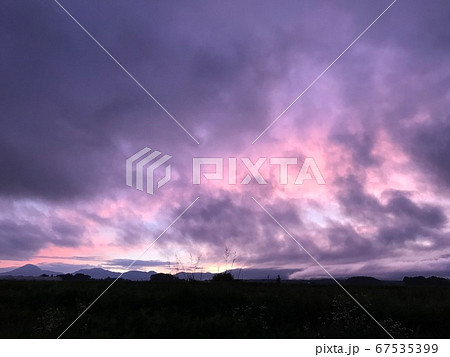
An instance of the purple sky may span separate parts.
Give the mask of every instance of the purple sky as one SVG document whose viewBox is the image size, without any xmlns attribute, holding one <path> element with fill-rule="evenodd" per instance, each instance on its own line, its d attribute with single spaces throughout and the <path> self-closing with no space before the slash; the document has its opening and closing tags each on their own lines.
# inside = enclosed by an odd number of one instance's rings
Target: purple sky
<svg viewBox="0 0 450 357">
<path fill-rule="evenodd" d="M 388 6 L 391 1 L 182 1 L 134 1 L 60 1 L 64 7 L 201 143 L 197 144 L 107 56 L 54 1 L 1 1 L 0 6 L 1 119 L 0 124 L 0 269 L 31 263 L 62 272 L 95 265 L 119 271 L 140 255 L 183 209 L 199 196 L 200 200 L 151 248 L 134 269 L 169 271 L 168 262 L 189 262 L 189 256 L 200 257 L 204 270 L 225 269 L 223 253 L 226 246 L 237 253 L 236 267 L 295 269 L 294 277 L 319 277 L 325 274 L 250 197 L 255 197 L 334 276 L 361 275 L 392 277 L 415 274 L 450 276 L 449 214 L 450 178 L 450 3 L 446 1 L 397 1 L 264 136 L 252 145 L 252 141 Z M 269 185 L 228 185 L 226 181 L 208 181 L 199 186 L 192 186 L 192 157 L 268 157 L 313 157 L 327 184 L 279 185 L 276 180 L 277 168 L 263 167 Z M 146 146 L 170 155 L 173 179 L 152 196 L 125 185 L 125 160 Z M 293 182 L 300 167 L 288 172 Z M 245 167 L 238 166 L 238 175 L 246 176 Z"/>
</svg>

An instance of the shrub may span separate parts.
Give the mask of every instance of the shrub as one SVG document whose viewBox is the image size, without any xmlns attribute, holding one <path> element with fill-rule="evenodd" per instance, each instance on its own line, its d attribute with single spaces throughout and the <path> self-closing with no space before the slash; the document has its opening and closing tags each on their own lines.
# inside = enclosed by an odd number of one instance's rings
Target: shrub
<svg viewBox="0 0 450 357">
<path fill-rule="evenodd" d="M 212 280 L 217 282 L 218 281 L 233 281 L 234 279 L 233 275 L 231 273 L 227 272 L 221 272 L 223 273 L 218 273 L 213 276 Z"/>
</svg>

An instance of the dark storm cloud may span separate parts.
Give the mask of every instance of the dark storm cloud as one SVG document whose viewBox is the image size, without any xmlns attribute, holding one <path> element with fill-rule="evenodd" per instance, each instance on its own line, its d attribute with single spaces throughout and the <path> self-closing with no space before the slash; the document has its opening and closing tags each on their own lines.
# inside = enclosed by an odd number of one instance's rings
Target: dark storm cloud
<svg viewBox="0 0 450 357">
<path fill-rule="evenodd" d="M 0 259 L 14 259 L 21 260 L 28 259 L 41 249 L 51 244 L 60 247 L 75 247 L 85 243 L 81 236 L 83 230 L 71 224 L 58 220 L 51 229 L 47 229 L 38 225 L 25 222 L 18 222 L 10 220 L 0 220 Z"/>
<path fill-rule="evenodd" d="M 252 140 L 388 5 L 390 1 L 296 1 L 276 2 L 238 1 L 220 2 L 198 1 L 190 2 L 118 2 L 64 1 L 63 5 L 202 143 L 198 146 L 52 1 L 19 1 L 0 2 L 0 64 L 3 69 L 0 90 L 0 195 L 14 203 L 17 199 L 44 200 L 51 214 L 52 208 L 69 207 L 75 202 L 94 205 L 103 199 L 136 194 L 124 186 L 124 159 L 145 146 L 173 155 L 174 169 L 183 177 L 190 174 L 191 157 L 246 152 Z M 425 204 L 400 191 L 386 192 L 386 200 L 380 200 L 365 190 L 366 169 L 380 168 L 390 157 L 379 157 L 380 132 L 384 132 L 430 182 L 436 192 L 447 188 L 450 181 L 449 146 L 450 125 L 448 103 L 450 76 L 448 64 L 450 58 L 448 13 L 450 9 L 448 1 L 396 3 L 265 136 L 256 148 L 273 152 L 275 140 L 286 151 L 285 138 L 300 141 L 307 129 L 325 121 L 327 141 L 316 146 L 339 146 L 351 159 L 354 176 L 337 178 L 332 184 L 339 192 L 329 200 L 350 222 L 325 221 L 325 226 L 310 226 L 301 202 L 268 194 L 265 206 L 314 255 L 328 262 L 354 262 L 381 256 L 385 247 L 400 249 L 425 238 L 435 247 L 444 247 L 446 215 L 437 203 Z M 169 246 L 172 241 L 195 248 L 196 243 L 211 246 L 211 254 L 221 255 L 226 245 L 235 247 L 245 263 L 275 266 L 311 261 L 252 200 L 220 191 L 208 192 L 159 244 Z M 50 245 L 77 247 L 84 232 L 73 223 L 48 219 L 39 225 L 17 219 L 0 221 L 1 257 L 23 259 Z M 116 243 L 131 246 L 146 242 L 186 201 L 189 187 L 174 178 L 161 194 L 168 217 L 159 214 L 150 224 L 137 214 L 122 212 L 111 215 L 88 212 L 97 228 L 111 227 L 117 234 Z M 331 117 L 317 115 L 322 108 L 330 108 Z M 356 227 L 361 224 L 371 231 L 364 234 Z M 136 206 L 150 203 L 144 199 L 133 201 Z M 73 210 L 83 214 L 75 204 Z"/>
<path fill-rule="evenodd" d="M 330 139 L 351 151 L 354 166 L 371 167 L 390 158 L 374 157 L 372 151 L 380 131 L 386 132 L 399 149 L 405 151 L 413 164 L 428 178 L 448 189 L 450 169 L 444 153 L 448 152 L 449 116 L 450 112 L 447 104 L 450 87 L 450 72 L 447 64 L 450 57 L 450 47 L 446 45 L 450 38 L 450 30 L 447 14 L 450 9 L 450 4 L 444 0 L 431 3 L 419 0 L 412 0 L 405 6 L 398 1 L 389 11 L 388 16 L 383 16 L 364 38 L 337 63 L 327 75 L 335 79 L 340 91 L 328 100 L 341 101 L 341 113 L 334 118 L 334 124 L 329 135 Z M 318 87 L 325 86 L 325 77 L 323 82 L 318 83 Z"/>
<path fill-rule="evenodd" d="M 57 220 L 52 223 L 51 227 L 51 231 L 54 238 L 50 241 L 55 245 L 76 247 L 76 246 L 80 245 L 80 239 L 85 231 L 83 227 L 78 224 L 69 223 L 61 220 Z"/>
<path fill-rule="evenodd" d="M 323 232 L 330 242 L 330 246 L 328 250 L 318 251 L 317 258 L 322 261 L 337 263 L 341 262 L 356 262 L 377 256 L 380 252 L 375 242 L 371 239 L 358 234 L 352 226 L 339 223 L 340 222 L 332 222 Z"/>
<path fill-rule="evenodd" d="M 270 213 L 315 257 L 323 264 L 331 264 L 359 262 L 397 254 L 397 250 L 410 247 L 409 243 L 419 244 L 424 239 L 431 244 L 420 248 L 424 251 L 444 246 L 445 242 L 444 226 L 447 221 L 446 215 L 440 206 L 415 202 L 406 192 L 396 191 L 387 191 L 382 195 L 386 197 L 385 202 L 366 192 L 362 183 L 353 175 L 339 181 L 342 189 L 338 194 L 338 201 L 345 215 L 350 219 L 350 223 L 343 223 L 336 220 L 328 220 L 326 226 L 315 226 L 309 221 L 304 223 L 302 217 L 308 212 L 297 201 L 295 205 L 282 200 L 271 200 L 267 202 L 262 198 L 258 198 Z M 281 266 L 285 264 L 308 266 L 315 264 L 285 232 L 249 198 L 243 199 L 239 195 L 222 192 L 216 199 L 209 199 L 205 197 L 195 204 L 158 245 L 169 247 L 177 246 L 196 255 L 200 247 L 208 246 L 209 257 L 221 257 L 226 246 L 237 252 L 240 263 L 252 266 Z M 156 234 L 147 226 L 141 225 L 129 238 L 120 244 L 134 244 L 144 238 L 144 231 L 148 237 Z M 370 232 L 361 233 L 354 228 L 362 223 Z"/>
<path fill-rule="evenodd" d="M 221 192 L 220 197 L 215 199 L 203 197 L 166 233 L 164 239 L 158 240 L 158 245 L 175 252 L 180 250 L 191 253 L 195 256 L 202 255 L 203 261 L 223 264 L 223 254 L 226 247 L 237 254 L 239 264 L 244 264 L 252 266 L 282 266 L 285 261 L 297 261 L 301 253 L 288 238 L 279 239 L 283 232 L 256 204 L 250 197 L 242 197 L 238 194 Z M 276 201 L 276 203 L 266 205 L 267 209 L 276 217 L 282 218 L 283 223 L 298 230 L 302 225 L 299 208 L 292 204 Z"/>
<path fill-rule="evenodd" d="M 443 226 L 447 219 L 440 207 L 434 205 L 426 204 L 418 205 L 409 198 L 408 198 L 404 192 L 394 191 L 389 193 L 391 197 L 385 207 L 386 211 L 395 215 L 398 219 L 404 218 L 416 221 L 420 226 L 439 228 Z"/>
<path fill-rule="evenodd" d="M 354 164 L 360 166 L 364 167 L 368 167 L 379 164 L 380 158 L 375 157 L 372 151 L 376 143 L 376 138 L 374 133 L 366 132 L 362 134 L 338 133 L 334 133 L 330 136 L 330 140 L 339 144 L 345 147 L 348 151 L 352 153 L 352 157 Z"/>
<path fill-rule="evenodd" d="M 418 224 L 428 226 L 439 228 L 446 222 L 446 217 L 441 208 L 437 206 L 429 204 L 418 204 L 411 200 L 408 193 L 396 190 L 385 191 L 383 195 L 388 196 L 387 203 L 383 205 L 375 196 L 366 192 L 360 179 L 353 175 L 350 175 L 344 178 L 340 178 L 336 182 L 340 188 L 337 197 L 346 214 L 356 217 L 363 218 L 369 220 L 376 220 L 380 215 L 391 214 L 400 219 L 405 218 L 416 221 Z"/>
<path fill-rule="evenodd" d="M 154 232 L 139 219 L 120 220 L 116 223 L 112 225 L 117 229 L 118 233 L 117 244 L 122 245 L 132 245 L 141 242 L 145 241 L 149 242 L 154 239 Z M 153 236 L 153 239 L 149 238 Z"/>
<path fill-rule="evenodd" d="M 377 198 L 365 192 L 364 187 L 355 175 L 350 175 L 348 176 L 339 178 L 336 182 L 336 184 L 340 189 L 337 194 L 337 198 L 345 214 L 361 219 L 370 221 L 376 218 L 380 214 L 383 209 Z"/>
<path fill-rule="evenodd" d="M 269 102 L 274 86 L 294 81 L 299 89 L 313 77 L 311 63 L 328 63 L 357 33 L 356 29 L 363 28 L 386 4 L 351 4 L 347 2 L 315 3 L 286 2 L 282 8 L 275 3 L 251 5 L 252 12 L 242 11 L 242 2 L 217 3 L 213 8 L 205 1 L 174 6 L 170 3 L 141 3 L 133 7 L 120 4 L 81 2 L 63 4 L 194 134 L 205 129 L 208 133 L 202 144 L 209 148 L 219 136 L 224 149 L 239 146 L 245 135 L 257 132 L 269 121 Z M 0 61 L 5 72 L 0 96 L 3 108 L 0 139 L 0 165 L 8 169 L 0 171 L 0 189 L 3 195 L 39 196 L 49 199 L 66 198 L 99 194 L 122 182 L 123 158 L 149 143 L 176 154 L 191 141 L 73 22 L 57 5 L 51 2 L 2 2 L 1 21 L 2 28 Z M 426 6 L 428 15 L 423 17 L 424 2 L 415 1 L 401 10 L 398 3 L 364 38 L 364 45 L 383 47 L 391 43 L 412 54 L 424 53 L 431 62 L 448 53 L 443 45 L 449 33 L 445 18 L 435 4 Z M 373 118 L 373 99 L 381 97 L 372 82 L 376 72 L 374 51 L 353 52 L 332 71 L 335 78 L 346 77 L 340 83 L 349 103 L 355 104 L 361 121 Z M 390 82 L 402 109 L 429 99 L 414 87 L 397 88 L 410 73 L 421 75 L 429 71 L 417 56 L 410 56 L 407 64 L 397 64 Z M 330 136 L 353 151 L 355 162 L 366 166 L 378 163 L 371 153 L 374 137 L 370 130 L 361 136 L 333 132 Z M 305 78 L 289 78 L 290 68 L 305 69 Z M 280 106 L 280 112 L 297 93 L 293 93 Z M 336 39 L 329 35 L 338 30 L 344 34 Z M 444 137 L 437 126 L 436 132 L 440 138 Z M 421 24 L 428 31 L 417 31 Z M 342 17 L 347 21 L 328 21 Z M 436 158 L 440 153 L 430 152 Z"/>
<path fill-rule="evenodd" d="M 249 196 L 242 199 L 237 195 L 223 193 L 222 197 L 209 200 L 206 198 L 199 201 L 198 205 L 194 206 L 182 222 L 180 222 L 180 233 L 187 238 L 200 242 L 208 242 L 219 247 L 222 249 L 230 241 L 238 245 L 245 245 L 255 243 L 261 236 L 268 237 L 274 236 L 277 229 L 271 220 L 267 215 L 261 215 L 261 210 L 253 201 Z M 266 208 L 275 215 L 282 217 L 285 223 L 297 226 L 301 226 L 301 221 L 298 208 L 291 204 L 282 202 L 269 204 Z M 271 243 L 270 239 L 267 239 L 269 244 Z"/>
<path fill-rule="evenodd" d="M 0 56 L 0 62 L 5 71 L 1 94 L 3 108 L 0 136 L 0 165 L 8 169 L 0 171 L 0 190 L 3 195 L 59 199 L 99 195 L 122 183 L 123 159 L 147 144 L 175 154 L 186 147 L 193 151 L 191 140 L 83 32 L 55 3 L 43 1 L 37 2 L 2 2 L 0 46 L 5 49 Z M 259 4 L 249 12 L 243 11 L 241 2 L 217 3 L 213 8 L 206 2 L 173 5 L 169 3 L 141 3 L 131 8 L 124 3 L 96 3 L 81 1 L 64 4 L 121 62 L 195 135 L 205 130 L 209 135 L 202 137 L 205 150 L 215 146 L 219 136 L 223 148 L 234 148 L 250 141 L 243 135 L 256 132 L 272 119 L 267 115 L 274 84 L 290 81 L 289 69 L 293 64 L 309 73 L 309 64 L 318 59 L 325 61 L 344 43 L 333 41 L 324 22 L 343 31 L 347 25 L 327 21 L 337 14 L 323 4 L 313 8 L 306 3 L 288 2 L 281 8 L 275 3 Z M 353 11 L 362 11 L 360 21 L 367 21 L 379 7 L 370 5 L 370 11 L 358 7 Z M 346 12 L 346 3 L 335 5 L 335 10 Z M 314 32 L 314 41 L 304 32 L 306 28 Z M 309 74 L 297 79 L 300 87 Z M 299 62 L 297 53 L 305 53 L 304 60 Z"/>
<path fill-rule="evenodd" d="M 0 124 L 0 166 L 0 188 L 3 195 L 13 196 L 42 197 L 47 199 L 68 198 L 102 189 L 102 184 L 108 181 L 105 165 L 109 161 L 105 158 L 112 146 L 108 122 L 97 116 L 94 112 L 105 105 L 105 99 L 93 93 L 101 93 L 114 84 L 98 81 L 99 63 L 89 50 L 83 51 L 82 41 L 59 29 L 65 28 L 65 24 L 56 14 L 50 2 L 2 2 L 1 20 L 2 34 L 0 41 L 6 51 L 2 51 L 1 62 L 6 71 L 1 89 L 2 113 L 3 119 Z M 108 102 L 114 99 L 114 92 L 110 91 L 112 97 Z"/>
<path fill-rule="evenodd" d="M 45 234 L 37 227 L 27 223 L 19 224 L 12 221 L 0 221 L 0 259 L 27 259 L 41 248 L 47 245 Z"/>
<path fill-rule="evenodd" d="M 257 236 L 255 229 L 259 222 L 256 222 L 253 214 L 254 210 L 248 198 L 244 204 L 234 200 L 228 196 L 209 200 L 205 198 L 199 201 L 190 211 L 178 225 L 180 237 L 178 241 L 205 243 L 209 243 L 214 246 L 219 250 L 223 250 L 226 244 L 230 245 L 230 241 L 236 244 L 246 244 Z"/>
<path fill-rule="evenodd" d="M 346 215 L 348 215 L 359 221 L 373 226 L 378 232 L 376 236 L 379 244 L 384 244 L 401 245 L 408 241 L 414 241 L 418 238 L 423 238 L 430 239 L 433 243 L 438 245 L 443 243 L 443 233 L 441 230 L 447 221 L 447 218 L 442 207 L 431 204 L 416 203 L 410 198 L 407 192 L 397 191 L 385 191 L 383 196 L 387 196 L 387 202 L 384 204 L 378 200 L 375 196 L 365 192 L 364 188 L 360 181 L 354 176 L 350 176 L 339 180 L 342 189 L 337 196 L 342 209 Z"/>
<path fill-rule="evenodd" d="M 406 140 L 402 143 L 413 156 L 415 163 L 421 170 L 426 178 L 432 180 L 436 185 L 436 190 L 440 192 L 440 189 L 447 190 L 450 186 L 450 161 L 449 157 L 450 147 L 450 115 L 443 118 L 437 118 L 431 122 L 420 125 L 415 125 Z M 448 87 L 450 89 L 450 82 Z"/>
</svg>

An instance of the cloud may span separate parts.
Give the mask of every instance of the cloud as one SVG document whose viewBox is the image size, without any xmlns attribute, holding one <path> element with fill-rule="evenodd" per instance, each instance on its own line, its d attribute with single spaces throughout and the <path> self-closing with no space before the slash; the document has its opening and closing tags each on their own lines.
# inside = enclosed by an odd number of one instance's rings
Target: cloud
<svg viewBox="0 0 450 357">
<path fill-rule="evenodd" d="M 430 178 L 435 182 L 437 190 L 447 190 L 450 182 L 450 163 L 448 159 L 448 153 L 450 149 L 450 142 L 446 139 L 450 133 L 450 116 L 443 118 L 439 117 L 428 122 L 417 124 L 413 124 L 407 136 L 402 143 L 411 154 L 414 159 L 415 164 L 420 167 L 426 178 Z"/>
<path fill-rule="evenodd" d="M 10 221 L 1 221 L 0 224 L 0 259 L 27 259 L 41 248 L 47 244 L 45 234 L 39 229 L 41 228 L 25 223 L 20 224 Z"/>
<path fill-rule="evenodd" d="M 50 245 L 60 247 L 76 247 L 85 242 L 81 236 L 83 229 L 66 222 L 57 221 L 52 229 L 47 229 L 39 225 L 32 224 L 25 222 L 16 222 L 9 220 L 0 220 L 0 259 L 11 260 L 11 259 L 20 260 L 24 260 L 29 258 L 42 249 Z"/>
<path fill-rule="evenodd" d="M 250 144 L 390 2 L 345 2 L 287 1 L 282 8 L 275 1 L 257 5 L 241 2 L 181 4 L 146 2 L 130 7 L 123 3 L 78 1 L 63 4 L 202 144 L 198 146 L 53 2 L 1 2 L 0 7 L 0 64 L 4 70 L 0 98 L 3 119 L 0 124 L 0 259 L 46 259 L 50 257 L 93 257 L 85 264 L 125 264 L 132 255 L 155 238 L 196 197 L 202 197 L 159 241 L 152 262 L 161 262 L 183 249 L 203 256 L 211 265 L 220 261 L 225 245 L 237 250 L 242 266 L 302 268 L 305 275 L 312 262 L 249 197 L 254 196 L 315 256 L 338 269 L 356 271 L 363 263 L 381 259 L 391 270 L 402 258 L 422 254 L 428 259 L 447 253 L 449 160 L 449 50 L 448 3 L 412 1 L 406 7 L 397 2 L 254 146 Z M 267 186 L 229 186 L 221 182 L 209 182 L 196 188 L 191 184 L 192 157 L 267 157 L 276 155 L 301 158 L 314 156 L 326 177 L 327 187 L 277 185 L 272 179 Z M 173 179 L 152 197 L 124 185 L 124 160 L 145 146 L 172 155 Z"/>
<path fill-rule="evenodd" d="M 131 264 L 133 263 L 132 267 L 135 268 L 159 267 L 168 267 L 171 263 L 167 261 L 151 260 L 136 260 L 136 261 L 129 259 L 113 259 L 105 262 L 104 263 L 105 266 L 116 267 L 127 268 Z"/>
</svg>

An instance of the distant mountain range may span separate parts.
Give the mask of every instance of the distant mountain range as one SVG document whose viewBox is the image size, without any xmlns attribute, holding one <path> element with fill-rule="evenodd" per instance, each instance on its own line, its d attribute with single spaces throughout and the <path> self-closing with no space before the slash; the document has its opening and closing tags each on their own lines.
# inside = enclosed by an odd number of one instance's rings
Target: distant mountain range
<svg viewBox="0 0 450 357">
<path fill-rule="evenodd" d="M 100 268 L 93 268 L 91 269 L 82 269 L 74 272 L 73 274 L 82 274 L 89 275 L 93 279 L 100 279 L 115 278 L 119 277 L 121 273 L 111 271 Z M 156 274 L 155 271 L 144 272 L 140 271 L 130 271 L 123 274 L 121 278 L 129 280 L 140 281 L 145 281 L 149 280 L 151 275 Z"/>
<path fill-rule="evenodd" d="M 23 266 L 12 270 L 7 272 L 0 273 L 0 276 L 23 276 L 38 277 L 44 274 L 51 276 L 51 275 L 55 276 L 63 273 L 58 272 L 54 272 L 54 271 L 43 270 L 35 265 L 29 264 L 27 264 Z"/>
<path fill-rule="evenodd" d="M 278 275 L 285 282 L 302 284 L 325 285 L 333 285 L 337 282 L 331 279 L 290 280 L 289 276 L 299 270 L 285 269 L 234 269 L 229 271 L 235 278 L 248 281 L 275 281 Z M 367 286 L 390 285 L 405 285 L 410 286 L 419 285 L 433 286 L 440 285 L 450 285 L 450 280 L 433 276 L 428 278 L 422 276 L 406 277 L 402 280 L 379 280 L 372 277 L 360 276 L 346 278 L 338 278 L 337 280 L 344 285 L 360 285 Z M 34 280 L 49 279 L 54 278 L 58 275 L 64 275 L 63 273 L 41 269 L 40 267 L 31 264 L 27 264 L 23 266 L 6 272 L 0 273 L 0 279 Z M 120 276 L 121 273 L 107 270 L 102 268 L 93 268 L 74 271 L 72 275 L 79 274 L 87 275 L 94 279 L 114 279 Z M 180 279 L 209 280 L 213 279 L 214 273 L 208 272 L 179 272 L 174 275 Z M 151 276 L 158 272 L 152 271 L 145 272 L 141 271 L 130 271 L 123 274 L 120 278 L 135 281 L 149 281 Z M 49 277 L 41 277 L 45 275 Z"/>
<path fill-rule="evenodd" d="M 0 277 L 39 277 L 45 275 L 56 277 L 58 275 L 63 275 L 63 273 L 54 271 L 44 270 L 35 265 L 28 264 L 13 270 L 6 272 L 0 273 Z M 82 274 L 89 275 L 93 279 L 98 279 L 117 278 L 120 274 L 119 272 L 115 272 L 107 270 L 100 268 L 94 268 L 90 269 L 85 269 L 77 270 L 71 274 Z M 144 272 L 138 271 L 130 271 L 123 274 L 121 278 L 131 280 L 138 281 L 149 280 L 151 275 L 155 274 L 155 271 Z"/>
<path fill-rule="evenodd" d="M 282 280 L 287 280 L 289 275 L 295 272 L 297 270 L 283 269 L 279 269 L 275 270 L 271 269 L 234 269 L 229 271 L 238 279 L 245 279 L 249 280 L 254 279 L 275 279 L 279 274 Z M 18 268 L 6 272 L 0 273 L 0 277 L 31 277 L 38 278 L 45 274 L 46 275 L 55 277 L 58 275 L 63 275 L 63 273 L 54 271 L 44 270 L 35 265 L 28 264 Z M 90 269 L 83 269 L 75 271 L 71 274 L 81 274 L 88 275 L 93 279 L 105 279 L 110 278 L 115 279 L 122 273 L 107 270 L 102 268 L 92 268 Z M 187 272 L 179 272 L 173 275 L 181 279 L 210 280 L 215 275 L 210 272 L 197 272 L 193 273 Z M 130 271 L 123 274 L 120 278 L 136 281 L 148 281 L 151 275 L 158 273 L 154 271 L 143 272 L 141 271 Z"/>
</svg>

